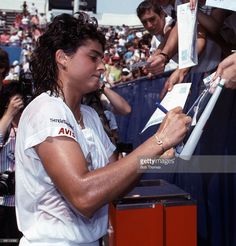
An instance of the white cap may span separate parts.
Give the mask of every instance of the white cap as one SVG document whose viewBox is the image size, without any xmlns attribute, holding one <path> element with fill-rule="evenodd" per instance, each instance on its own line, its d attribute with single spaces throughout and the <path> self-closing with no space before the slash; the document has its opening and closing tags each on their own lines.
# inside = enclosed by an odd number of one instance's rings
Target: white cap
<svg viewBox="0 0 236 246">
<path fill-rule="evenodd" d="M 125 72 L 130 73 L 130 72 L 127 68 L 123 68 L 122 71 L 123 72 Z"/>
<path fill-rule="evenodd" d="M 15 66 L 19 64 L 20 63 L 16 60 L 15 60 L 12 65 Z"/>
</svg>

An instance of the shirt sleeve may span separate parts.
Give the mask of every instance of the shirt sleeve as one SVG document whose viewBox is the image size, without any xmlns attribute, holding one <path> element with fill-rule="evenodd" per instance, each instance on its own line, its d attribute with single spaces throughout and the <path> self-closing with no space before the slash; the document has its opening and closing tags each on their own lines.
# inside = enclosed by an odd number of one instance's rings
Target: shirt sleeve
<svg viewBox="0 0 236 246">
<path fill-rule="evenodd" d="M 23 125 L 28 126 L 24 128 L 25 138 L 25 144 L 24 149 L 26 150 L 45 141 L 46 137 L 50 137 L 65 136 L 76 140 L 75 135 L 75 123 L 72 116 L 72 113 L 63 106 L 63 104 L 57 101 L 49 101 L 38 105 L 36 104 L 28 110 L 27 115 L 24 120 Z"/>
</svg>

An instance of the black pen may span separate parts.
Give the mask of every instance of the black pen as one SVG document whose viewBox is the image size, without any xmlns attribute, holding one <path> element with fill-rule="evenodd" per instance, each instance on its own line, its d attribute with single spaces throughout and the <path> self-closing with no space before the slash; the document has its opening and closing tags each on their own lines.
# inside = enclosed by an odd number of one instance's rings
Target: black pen
<svg viewBox="0 0 236 246">
<path fill-rule="evenodd" d="M 156 102 L 157 107 L 164 113 L 167 114 L 168 112 L 168 110 L 158 102 Z"/>
</svg>

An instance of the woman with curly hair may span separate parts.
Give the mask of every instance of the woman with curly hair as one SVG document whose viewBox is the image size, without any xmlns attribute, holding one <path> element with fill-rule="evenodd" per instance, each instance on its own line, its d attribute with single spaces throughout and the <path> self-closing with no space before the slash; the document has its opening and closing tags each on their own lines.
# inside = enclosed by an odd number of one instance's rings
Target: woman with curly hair
<svg viewBox="0 0 236 246">
<path fill-rule="evenodd" d="M 39 39 L 31 60 L 31 68 L 35 85 L 36 98 L 29 104 L 23 112 L 19 124 L 16 147 L 16 209 L 18 225 L 23 234 L 20 245 L 55 246 L 68 246 L 83 245 L 92 246 L 99 245 L 99 238 L 106 234 L 108 222 L 107 204 L 123 193 L 140 177 L 139 166 L 139 157 L 144 156 L 154 157 L 161 154 L 182 140 L 187 130 L 187 126 L 191 119 L 182 113 L 181 109 L 177 108 L 169 112 L 157 133 L 130 154 L 118 161 L 114 161 L 113 154 L 115 148 L 104 131 L 98 115 L 92 108 L 81 104 L 82 97 L 86 94 L 99 89 L 99 79 L 105 68 L 102 60 L 105 44 L 105 37 L 97 28 L 96 22 L 84 14 L 74 17 L 67 14 L 56 16 L 43 35 Z"/>
</svg>

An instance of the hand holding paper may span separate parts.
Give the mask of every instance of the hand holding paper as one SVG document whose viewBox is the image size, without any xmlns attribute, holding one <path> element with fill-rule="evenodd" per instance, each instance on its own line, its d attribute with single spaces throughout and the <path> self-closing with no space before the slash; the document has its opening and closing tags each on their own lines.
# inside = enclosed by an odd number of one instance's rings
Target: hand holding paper
<svg viewBox="0 0 236 246">
<path fill-rule="evenodd" d="M 182 107 L 183 108 L 188 96 L 191 85 L 191 83 L 183 83 L 179 84 L 176 84 L 171 91 L 167 93 L 163 100 L 161 101 L 161 105 L 166 109 L 169 111 L 170 110 L 178 106 Z M 157 107 L 156 111 L 153 114 L 145 126 L 141 133 L 143 133 L 148 127 L 161 123 L 165 116 L 165 113 L 164 113 Z"/>
<path fill-rule="evenodd" d="M 160 94 L 160 99 L 163 99 L 165 95 L 168 92 L 166 91 L 171 91 L 174 85 L 177 84 L 182 83 L 183 80 L 185 76 L 189 70 L 189 68 L 186 68 L 182 69 L 177 69 L 173 72 L 172 73 L 166 81 L 164 86 Z"/>
</svg>

